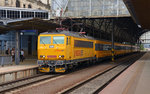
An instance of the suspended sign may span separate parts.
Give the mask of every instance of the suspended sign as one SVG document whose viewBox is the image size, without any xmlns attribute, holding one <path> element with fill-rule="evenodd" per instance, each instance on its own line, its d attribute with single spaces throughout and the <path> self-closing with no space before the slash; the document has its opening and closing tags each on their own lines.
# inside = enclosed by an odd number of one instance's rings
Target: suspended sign
<svg viewBox="0 0 150 94">
<path fill-rule="evenodd" d="M 37 30 L 21 30 L 20 35 L 37 35 Z"/>
</svg>

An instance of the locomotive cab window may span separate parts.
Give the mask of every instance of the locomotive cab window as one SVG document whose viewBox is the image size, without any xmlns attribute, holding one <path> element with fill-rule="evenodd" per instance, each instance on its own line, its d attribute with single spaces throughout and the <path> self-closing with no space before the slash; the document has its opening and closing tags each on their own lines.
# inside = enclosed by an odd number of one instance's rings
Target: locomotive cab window
<svg viewBox="0 0 150 94">
<path fill-rule="evenodd" d="M 53 44 L 64 44 L 64 36 L 54 36 L 53 39 Z"/>
<path fill-rule="evenodd" d="M 51 37 L 49 36 L 41 36 L 40 39 L 40 44 L 51 44 Z"/>
</svg>

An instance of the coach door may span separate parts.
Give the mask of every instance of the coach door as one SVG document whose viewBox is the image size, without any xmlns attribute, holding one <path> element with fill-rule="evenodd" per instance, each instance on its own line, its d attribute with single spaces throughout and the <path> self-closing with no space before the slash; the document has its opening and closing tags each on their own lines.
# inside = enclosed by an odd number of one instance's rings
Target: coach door
<svg viewBox="0 0 150 94">
<path fill-rule="evenodd" d="M 70 61 L 71 57 L 71 38 L 72 37 L 68 36 L 66 38 L 66 53 L 67 59 L 69 59 Z"/>
</svg>

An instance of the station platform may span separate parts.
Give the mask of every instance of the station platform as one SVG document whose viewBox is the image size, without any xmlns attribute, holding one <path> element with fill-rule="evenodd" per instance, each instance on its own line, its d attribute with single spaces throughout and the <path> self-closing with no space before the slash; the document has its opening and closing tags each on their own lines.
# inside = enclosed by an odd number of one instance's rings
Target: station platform
<svg viewBox="0 0 150 94">
<path fill-rule="evenodd" d="M 2 67 L 1 65 L 0 69 L 0 74 L 9 73 L 10 72 L 22 70 L 35 68 L 39 65 L 37 65 L 37 60 L 35 59 L 25 59 L 24 61 L 19 63 L 19 65 L 16 65 L 14 61 L 13 64 L 14 65 L 6 65 Z"/>
<path fill-rule="evenodd" d="M 150 52 L 148 52 L 145 54 L 131 66 L 125 71 L 114 80 L 99 93 L 100 94 L 150 94 L 150 85 L 149 87 L 150 83 Z"/>
</svg>

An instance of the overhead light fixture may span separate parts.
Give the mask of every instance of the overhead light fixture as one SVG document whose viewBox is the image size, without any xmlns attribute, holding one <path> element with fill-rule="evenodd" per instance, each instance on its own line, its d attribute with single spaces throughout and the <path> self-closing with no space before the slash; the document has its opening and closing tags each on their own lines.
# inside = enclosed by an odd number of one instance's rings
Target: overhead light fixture
<svg viewBox="0 0 150 94">
<path fill-rule="evenodd" d="M 141 25 L 138 25 L 139 28 L 141 28 Z"/>
</svg>

